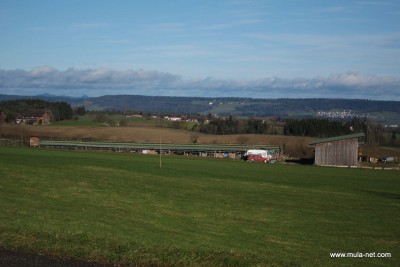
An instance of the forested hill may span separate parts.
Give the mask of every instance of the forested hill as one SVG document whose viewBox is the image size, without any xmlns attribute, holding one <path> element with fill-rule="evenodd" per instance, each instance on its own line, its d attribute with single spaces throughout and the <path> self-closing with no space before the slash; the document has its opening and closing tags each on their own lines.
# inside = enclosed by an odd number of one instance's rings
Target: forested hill
<svg viewBox="0 0 400 267">
<path fill-rule="evenodd" d="M 186 97 L 149 96 L 127 95 L 113 95 L 97 97 L 91 97 L 73 98 L 43 95 L 35 97 L 51 101 L 65 101 L 69 103 L 73 106 L 83 106 L 88 110 L 97 110 L 138 111 L 149 113 L 201 114 L 207 114 L 209 113 L 222 116 L 229 115 L 241 117 L 261 117 L 278 116 L 283 118 L 292 117 L 309 117 L 322 116 L 334 118 L 337 117 L 368 116 L 376 120 L 386 123 L 393 123 L 400 124 L 400 101 L 384 101 L 348 99 L 263 99 L 241 98 L 220 98 Z M 19 96 L 0 95 L 0 100 L 4 99 L 23 98 Z"/>
</svg>

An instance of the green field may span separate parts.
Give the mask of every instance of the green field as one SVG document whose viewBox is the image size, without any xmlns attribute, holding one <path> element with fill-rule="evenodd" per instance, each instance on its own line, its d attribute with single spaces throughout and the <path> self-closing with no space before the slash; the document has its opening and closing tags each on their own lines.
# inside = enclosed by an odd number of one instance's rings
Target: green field
<svg viewBox="0 0 400 267">
<path fill-rule="evenodd" d="M 398 171 L 390 171 L 304 166 L 253 164 L 238 160 L 193 158 L 172 156 L 162 158 L 162 168 L 159 167 L 159 157 L 124 153 L 105 153 L 54 151 L 39 149 L 0 147 L 0 248 L 12 249 L 24 252 L 33 252 L 100 262 L 145 266 L 267 266 L 397 266 L 400 261 L 400 176 Z M 392 253 L 390 258 L 330 258 L 330 252 Z"/>
</svg>

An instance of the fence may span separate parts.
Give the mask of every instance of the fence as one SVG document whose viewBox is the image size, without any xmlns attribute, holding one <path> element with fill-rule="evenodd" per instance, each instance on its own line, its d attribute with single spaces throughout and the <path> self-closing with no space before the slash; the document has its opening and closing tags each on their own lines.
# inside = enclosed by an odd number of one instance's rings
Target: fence
<svg viewBox="0 0 400 267">
<path fill-rule="evenodd" d="M 0 146 L 12 146 L 16 147 L 21 146 L 29 146 L 29 140 L 19 139 L 0 139 Z"/>
</svg>

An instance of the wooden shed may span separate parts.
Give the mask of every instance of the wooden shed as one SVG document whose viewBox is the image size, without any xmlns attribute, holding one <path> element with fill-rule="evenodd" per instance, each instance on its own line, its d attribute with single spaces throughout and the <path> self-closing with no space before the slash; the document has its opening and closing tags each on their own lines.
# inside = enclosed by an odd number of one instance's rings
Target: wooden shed
<svg viewBox="0 0 400 267">
<path fill-rule="evenodd" d="M 364 133 L 356 133 L 358 134 L 353 134 L 334 137 L 321 139 L 315 141 L 309 144 L 315 147 L 315 165 L 324 166 L 358 166 L 358 146 L 363 143 L 363 140 L 365 136 Z"/>
<path fill-rule="evenodd" d="M 30 146 L 33 147 L 39 147 L 40 145 L 40 138 L 38 137 L 30 137 Z"/>
</svg>

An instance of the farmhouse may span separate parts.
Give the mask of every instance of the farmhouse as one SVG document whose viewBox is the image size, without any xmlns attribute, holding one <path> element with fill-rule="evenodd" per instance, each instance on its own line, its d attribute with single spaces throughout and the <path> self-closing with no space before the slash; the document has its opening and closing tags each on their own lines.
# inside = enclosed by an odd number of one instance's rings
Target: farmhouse
<svg viewBox="0 0 400 267">
<path fill-rule="evenodd" d="M 314 141 L 309 145 L 315 147 L 315 165 L 324 166 L 358 166 L 358 146 L 363 143 L 364 133 L 356 133 L 358 134 L 353 134 L 322 139 Z"/>
<path fill-rule="evenodd" d="M 44 109 L 32 109 L 17 115 L 16 122 L 18 124 L 50 124 L 53 119 L 53 115 L 51 111 Z"/>
</svg>

